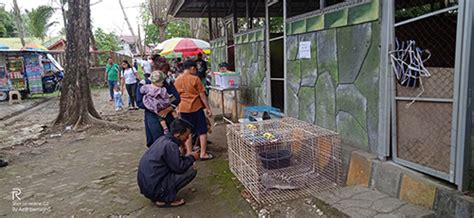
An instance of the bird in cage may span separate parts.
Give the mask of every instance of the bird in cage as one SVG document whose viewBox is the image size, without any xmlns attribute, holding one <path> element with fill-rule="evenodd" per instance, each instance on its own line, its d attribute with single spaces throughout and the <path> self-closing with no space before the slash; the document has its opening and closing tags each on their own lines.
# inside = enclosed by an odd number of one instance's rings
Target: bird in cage
<svg viewBox="0 0 474 218">
<path fill-rule="evenodd" d="M 292 181 L 291 178 L 285 175 L 281 174 L 274 174 L 264 173 L 260 178 L 260 180 L 262 184 L 267 190 L 272 189 L 290 190 L 299 189 L 299 186 Z"/>
</svg>

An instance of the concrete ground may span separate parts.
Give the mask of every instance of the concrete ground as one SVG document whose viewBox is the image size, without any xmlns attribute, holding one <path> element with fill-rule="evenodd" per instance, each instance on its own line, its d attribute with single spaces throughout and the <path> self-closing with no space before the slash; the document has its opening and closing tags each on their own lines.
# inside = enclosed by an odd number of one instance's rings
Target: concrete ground
<svg viewBox="0 0 474 218">
<path fill-rule="evenodd" d="M 0 121 L 2 121 L 18 114 L 32 107 L 36 106 L 41 103 L 50 99 L 51 98 L 31 98 L 33 99 L 29 99 L 23 100 L 21 104 L 17 104 L 9 105 L 9 101 L 1 101 L 0 104 Z"/>
<path fill-rule="evenodd" d="M 346 187 L 334 192 L 323 193 L 317 196 L 317 197 L 333 207 L 353 217 L 376 217 L 380 218 L 385 217 L 434 217 L 434 212 L 425 208 L 409 204 L 396 198 L 392 198 L 387 195 L 377 191 L 362 187 L 356 186 L 349 186 L 351 187 Z"/>
<path fill-rule="evenodd" d="M 117 113 L 113 110 L 113 103 L 105 100 L 105 94 L 100 91 L 94 93 L 95 106 L 106 120 L 131 126 L 140 129 L 120 132 L 112 131 L 72 133 L 65 132 L 61 134 L 52 133 L 19 143 L 15 146 L 0 150 L 0 155 L 5 157 L 11 162 L 7 168 L 0 168 L 0 216 L 80 216 L 117 216 L 124 215 L 154 217 L 189 217 L 213 215 L 220 217 L 234 216 L 243 217 L 251 217 L 256 215 L 251 207 L 240 195 L 240 186 L 228 170 L 226 158 L 226 142 L 224 128 L 216 128 L 210 139 L 214 142 L 210 147 L 210 151 L 217 155 L 217 159 L 204 162 L 197 162 L 198 177 L 178 195 L 187 199 L 187 204 L 181 208 L 171 209 L 159 209 L 140 194 L 136 182 L 136 173 L 138 161 L 146 148 L 143 127 L 143 111 L 125 111 Z M 33 113 L 18 119 L 3 130 L 18 134 L 15 138 L 28 137 L 28 126 L 33 127 L 38 125 L 47 130 L 57 113 L 57 99 L 48 105 L 38 109 Z M 11 192 L 17 188 L 21 190 L 20 201 L 12 201 Z M 16 126 L 20 126 L 26 131 L 15 131 Z"/>
<path fill-rule="evenodd" d="M 357 217 L 402 217 L 406 215 L 424 216 L 431 212 L 407 204 L 367 189 L 356 187 L 345 188 L 335 193 L 331 193 L 270 205 L 260 205 L 253 201 L 228 169 L 226 135 L 223 126 L 215 127 L 210 137 L 213 144 L 209 146 L 210 151 L 217 156 L 216 160 L 197 162 L 198 176 L 189 186 L 179 193 L 179 197 L 184 197 L 187 203 L 184 207 L 169 209 L 160 209 L 140 194 L 136 182 L 137 163 L 146 148 L 143 126 L 143 111 L 124 111 L 116 113 L 113 109 L 113 102 L 107 101 L 107 91 L 94 89 L 93 94 L 95 106 L 105 120 L 138 128 L 133 130 L 119 132 L 110 130 L 78 132 L 47 132 L 58 112 L 58 99 L 54 99 L 28 112 L 0 121 L 2 137 L 0 137 L 0 157 L 6 157 L 10 162 L 10 166 L 0 169 L 0 217 L 50 216 L 59 217 L 69 216 L 86 217 L 124 216 L 143 217 L 292 217 L 347 217 L 347 215 Z M 19 192 L 20 199 L 12 200 L 12 192 Z M 0 104 L 0 112 L 5 107 Z"/>
</svg>

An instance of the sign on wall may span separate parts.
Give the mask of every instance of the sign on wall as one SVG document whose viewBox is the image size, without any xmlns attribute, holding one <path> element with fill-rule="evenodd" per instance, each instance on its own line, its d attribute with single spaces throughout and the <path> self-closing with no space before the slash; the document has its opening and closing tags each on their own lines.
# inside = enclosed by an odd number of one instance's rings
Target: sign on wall
<svg viewBox="0 0 474 218">
<path fill-rule="evenodd" d="M 299 42 L 299 49 L 298 58 L 301 59 L 311 59 L 311 41 L 301 41 L 303 42 Z"/>
</svg>

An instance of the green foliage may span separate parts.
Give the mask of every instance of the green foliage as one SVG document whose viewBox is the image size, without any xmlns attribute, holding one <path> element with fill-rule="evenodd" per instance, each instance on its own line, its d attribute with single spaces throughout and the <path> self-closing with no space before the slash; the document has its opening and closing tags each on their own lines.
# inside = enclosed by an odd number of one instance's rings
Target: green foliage
<svg viewBox="0 0 474 218">
<path fill-rule="evenodd" d="M 405 19 L 417 17 L 435 11 L 451 6 L 441 2 L 434 2 L 430 4 L 416 5 L 411 5 L 409 4 L 405 7 L 397 8 L 395 12 L 395 17 L 398 18 L 405 18 Z"/>
<path fill-rule="evenodd" d="M 161 42 L 159 40 L 160 36 L 160 31 L 158 27 L 152 23 L 152 17 L 146 3 L 142 3 L 140 7 L 141 7 L 140 13 L 141 13 L 143 24 L 144 22 L 145 42 L 147 44 L 157 44 Z M 183 18 L 177 19 L 179 18 L 174 18 L 168 25 L 166 29 L 166 39 L 178 37 L 189 37 L 192 35 L 190 25 L 188 19 Z"/>
<path fill-rule="evenodd" d="M 178 37 L 190 37 L 191 35 L 190 27 L 189 23 L 187 19 L 178 19 L 174 21 L 169 23 L 166 30 L 166 38 L 168 39 Z"/>
<path fill-rule="evenodd" d="M 157 27 L 153 24 L 151 22 L 152 18 L 150 12 L 148 8 L 147 3 L 142 3 L 140 6 L 140 13 L 144 24 L 145 40 L 145 44 L 147 45 L 154 44 L 158 44 L 159 42 L 159 31 Z"/>
<path fill-rule="evenodd" d="M 43 41 L 49 28 L 56 24 L 58 22 L 49 22 L 49 21 L 55 10 L 55 9 L 50 6 L 43 5 L 29 11 L 27 11 L 28 20 L 27 23 L 27 27 L 31 35 L 42 40 Z"/>
<path fill-rule="evenodd" d="M 166 39 L 168 39 L 178 37 L 190 37 L 191 33 L 190 26 L 188 21 L 184 19 L 178 19 L 174 21 L 170 23 L 169 23 L 165 31 L 166 31 Z M 144 30 L 146 38 L 145 41 L 146 44 L 157 44 L 161 42 L 159 40 L 160 36 L 160 31 L 158 27 L 156 25 L 149 23 L 144 26 Z"/>
<path fill-rule="evenodd" d="M 159 31 L 156 25 L 152 24 L 147 24 L 144 26 L 145 38 L 145 44 L 149 45 L 150 44 L 158 44 L 159 42 Z"/>
<path fill-rule="evenodd" d="M 270 31 L 272 33 L 283 33 L 284 29 L 283 31 L 283 17 L 270 17 L 270 23 L 269 21 Z"/>
<path fill-rule="evenodd" d="M 108 33 L 106 33 L 103 29 L 99 28 L 95 31 L 94 35 L 98 49 L 101 50 L 108 50 L 117 51 L 121 49 L 119 40 L 118 36 L 113 33 L 114 32 Z"/>
<path fill-rule="evenodd" d="M 0 37 L 14 37 L 17 35 L 15 34 L 16 28 L 15 26 L 13 14 L 6 11 L 4 7 L 0 7 Z"/>
</svg>

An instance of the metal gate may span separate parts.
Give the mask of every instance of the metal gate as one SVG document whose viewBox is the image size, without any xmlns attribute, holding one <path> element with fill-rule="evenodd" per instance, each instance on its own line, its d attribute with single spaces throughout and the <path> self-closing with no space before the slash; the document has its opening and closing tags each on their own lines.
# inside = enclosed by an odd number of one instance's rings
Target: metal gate
<svg viewBox="0 0 474 218">
<path fill-rule="evenodd" d="M 394 161 L 398 163 L 417 170 L 449 181 L 454 182 L 456 150 L 457 103 L 459 70 L 458 61 L 461 43 L 459 29 L 459 5 L 458 0 L 395 0 L 395 37 L 398 42 L 406 42 L 413 40 L 418 48 L 428 51 L 432 55 L 425 63 L 426 68 L 431 76 L 413 80 L 409 83 L 402 84 L 399 80 L 395 79 L 392 91 L 393 98 L 392 105 L 392 148 Z"/>
</svg>

